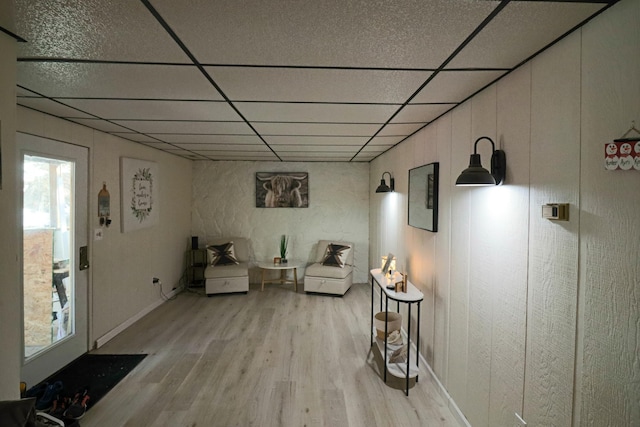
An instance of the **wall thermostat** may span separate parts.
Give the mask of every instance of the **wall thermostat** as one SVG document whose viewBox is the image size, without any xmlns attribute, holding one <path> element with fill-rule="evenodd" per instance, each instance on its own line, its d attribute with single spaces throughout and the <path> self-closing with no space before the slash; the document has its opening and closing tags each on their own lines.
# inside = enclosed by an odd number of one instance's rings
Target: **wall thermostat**
<svg viewBox="0 0 640 427">
<path fill-rule="evenodd" d="M 550 203 L 542 206 L 542 217 L 550 220 L 569 221 L 569 203 Z"/>
</svg>

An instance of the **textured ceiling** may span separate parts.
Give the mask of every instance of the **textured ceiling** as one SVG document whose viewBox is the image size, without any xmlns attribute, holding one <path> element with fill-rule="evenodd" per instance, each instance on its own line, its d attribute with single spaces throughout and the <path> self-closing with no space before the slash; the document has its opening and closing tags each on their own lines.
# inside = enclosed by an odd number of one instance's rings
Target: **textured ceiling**
<svg viewBox="0 0 640 427">
<path fill-rule="evenodd" d="M 118 0 L 86 1 L 14 0 L 15 26 L 0 28 L 24 41 L 18 44 L 18 104 L 194 160 L 348 161 L 369 162 L 575 29 L 616 1 L 356 0 L 190 0 Z"/>
</svg>

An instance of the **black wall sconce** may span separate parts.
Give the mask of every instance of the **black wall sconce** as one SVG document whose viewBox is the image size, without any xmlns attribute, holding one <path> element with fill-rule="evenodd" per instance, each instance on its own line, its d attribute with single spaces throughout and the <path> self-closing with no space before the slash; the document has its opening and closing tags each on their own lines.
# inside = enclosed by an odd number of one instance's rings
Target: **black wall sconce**
<svg viewBox="0 0 640 427">
<path fill-rule="evenodd" d="M 383 171 L 382 178 L 380 184 L 376 189 L 376 193 L 382 193 L 393 192 L 394 190 L 394 179 L 390 173 L 385 171 L 384 173 Z M 390 184 L 390 186 L 387 186 L 384 177 L 385 174 L 389 174 Z"/>
<path fill-rule="evenodd" d="M 506 153 L 502 150 L 496 150 L 493 140 L 488 137 L 484 136 L 477 139 L 474 144 L 474 152 L 470 157 L 469 167 L 462 172 L 456 181 L 456 186 L 480 186 L 499 185 L 503 183 L 506 173 Z M 488 140 L 492 145 L 491 172 L 482 167 L 480 155 L 477 152 L 477 145 L 479 141 L 484 139 Z"/>
</svg>

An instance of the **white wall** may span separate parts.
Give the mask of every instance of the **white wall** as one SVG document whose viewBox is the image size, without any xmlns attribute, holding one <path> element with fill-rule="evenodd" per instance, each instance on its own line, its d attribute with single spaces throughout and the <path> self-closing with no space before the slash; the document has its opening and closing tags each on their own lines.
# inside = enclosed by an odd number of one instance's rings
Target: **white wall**
<svg viewBox="0 0 640 427">
<path fill-rule="evenodd" d="M 640 351 L 640 257 L 640 171 L 604 171 L 604 144 L 622 135 L 634 120 L 640 124 L 640 1 L 623 0 L 576 32 L 375 161 L 371 165 L 370 186 L 376 185 L 383 170 L 394 172 L 398 195 L 371 198 L 371 265 L 378 265 L 380 255 L 393 251 L 425 294 L 420 349 L 451 397 L 473 426 L 514 426 L 516 411 L 531 425 L 575 426 L 582 425 L 605 426 L 640 425 Z M 410 168 L 435 161 L 440 162 L 439 233 L 432 233 L 406 226 L 407 175 Z M 466 188 L 453 186 L 458 175 L 467 165 L 474 140 L 487 135 L 506 151 L 508 163 L 507 184 L 490 188 Z M 554 222 L 541 218 L 541 205 L 553 202 L 570 203 L 570 221 Z M 489 148 L 481 142 L 479 146 L 485 166 L 489 159 Z"/>
<path fill-rule="evenodd" d="M 351 241 L 355 246 L 355 262 L 354 283 L 366 283 L 368 279 L 368 254 L 369 194 L 373 192 L 369 185 L 369 163 L 341 163 L 209 162 L 194 162 L 192 200 L 193 220 L 192 233 L 199 238 L 200 246 L 205 246 L 208 238 L 220 236 L 236 236 L 250 238 L 251 262 L 267 260 L 279 255 L 279 242 L 282 234 L 289 236 L 289 257 L 310 261 L 315 253 L 315 244 L 321 239 Z M 309 172 L 309 208 L 255 208 L 255 179 L 256 172 Z M 250 273 L 250 281 L 256 284 L 259 280 L 259 272 L 254 267 Z M 303 272 L 299 271 L 297 277 L 302 278 Z"/>
<path fill-rule="evenodd" d="M 88 147 L 90 153 L 89 208 L 90 296 L 90 340 L 91 346 L 97 340 L 105 341 L 113 333 L 162 302 L 158 287 L 152 284 L 152 277 L 161 278 L 164 294 L 170 293 L 173 287 L 178 287 L 185 267 L 185 252 L 189 245 L 191 221 L 190 209 L 191 201 L 191 161 L 110 135 L 24 108 L 18 107 L 18 131 Z M 121 233 L 120 220 L 120 160 L 122 156 L 157 162 L 159 171 L 159 225 L 127 233 Z M 97 195 L 105 181 L 111 197 L 112 225 L 108 228 L 103 228 L 103 240 L 93 240 L 93 230 L 100 227 L 97 214 Z M 14 282 L 19 286 L 17 277 Z"/>
</svg>

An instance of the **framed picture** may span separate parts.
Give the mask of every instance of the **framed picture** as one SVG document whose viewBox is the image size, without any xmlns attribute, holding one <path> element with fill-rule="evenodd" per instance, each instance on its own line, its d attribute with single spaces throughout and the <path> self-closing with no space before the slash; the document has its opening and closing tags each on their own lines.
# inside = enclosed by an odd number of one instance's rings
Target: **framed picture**
<svg viewBox="0 0 640 427">
<path fill-rule="evenodd" d="M 438 185 L 439 163 L 435 162 L 409 170 L 409 186 L 408 209 L 408 224 L 414 227 L 423 229 L 437 233 L 438 219 Z"/>
<path fill-rule="evenodd" d="M 159 176 L 159 168 L 155 162 L 141 160 L 137 159 L 121 157 L 121 227 L 123 233 L 153 226 L 159 222 L 159 184 L 158 180 Z"/>
<path fill-rule="evenodd" d="M 295 173 L 263 172 L 256 172 L 256 207 L 265 208 L 307 208 L 309 204 L 309 192 L 308 173 L 304 172 Z"/>
</svg>

